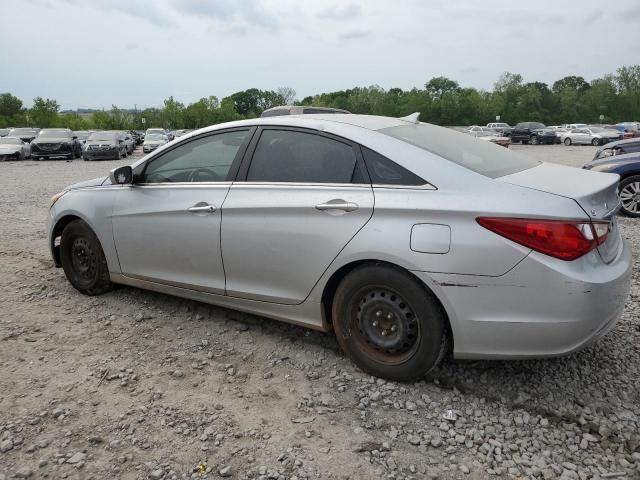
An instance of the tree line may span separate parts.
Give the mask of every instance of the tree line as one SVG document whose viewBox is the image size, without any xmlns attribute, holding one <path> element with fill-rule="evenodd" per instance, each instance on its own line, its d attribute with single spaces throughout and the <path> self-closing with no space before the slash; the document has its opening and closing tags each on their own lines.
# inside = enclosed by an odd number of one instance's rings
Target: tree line
<svg viewBox="0 0 640 480">
<path fill-rule="evenodd" d="M 421 88 L 406 90 L 398 88 L 384 89 L 378 86 L 361 87 L 309 96 L 297 101 L 293 88 L 283 87 L 273 91 L 253 88 L 235 93 L 220 100 L 213 95 L 186 105 L 169 96 L 160 107 L 136 111 L 118 108 L 114 104 L 110 111 L 94 111 L 89 115 L 76 112 L 62 112 L 56 99 L 34 98 L 32 108 L 25 108 L 22 100 L 9 93 L 0 94 L 0 129 L 11 126 L 66 127 L 74 130 L 91 129 L 143 129 L 151 126 L 172 129 L 191 129 L 228 121 L 257 117 L 264 109 L 283 104 L 310 105 L 346 109 L 353 113 L 381 115 L 399 117 L 420 111 L 422 121 L 442 125 L 461 125 L 484 124 L 494 121 L 500 115 L 500 121 L 514 124 L 520 121 L 537 121 L 548 124 L 583 122 L 588 123 L 613 123 L 621 121 L 637 121 L 640 117 L 640 65 L 618 67 L 616 72 L 588 81 L 580 76 L 568 76 L 556 81 L 550 86 L 542 82 L 525 82 L 521 75 L 507 72 L 501 75 L 490 91 L 461 86 L 454 80 L 444 77 L 433 77 Z"/>
</svg>

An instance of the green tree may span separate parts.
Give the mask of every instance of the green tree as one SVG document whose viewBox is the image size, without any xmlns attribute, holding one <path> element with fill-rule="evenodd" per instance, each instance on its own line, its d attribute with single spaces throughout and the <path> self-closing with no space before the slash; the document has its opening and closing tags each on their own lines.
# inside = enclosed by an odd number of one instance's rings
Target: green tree
<svg viewBox="0 0 640 480">
<path fill-rule="evenodd" d="M 35 126 L 43 128 L 55 127 L 58 122 L 58 112 L 60 108 L 59 104 L 54 99 L 44 99 L 41 97 L 36 97 L 33 102 L 33 107 L 29 110 L 30 123 Z"/>
</svg>

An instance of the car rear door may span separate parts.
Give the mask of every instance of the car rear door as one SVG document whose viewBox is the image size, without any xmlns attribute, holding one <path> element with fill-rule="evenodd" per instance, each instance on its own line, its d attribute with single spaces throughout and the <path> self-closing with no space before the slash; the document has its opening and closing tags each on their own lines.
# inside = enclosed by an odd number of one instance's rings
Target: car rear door
<svg viewBox="0 0 640 480">
<path fill-rule="evenodd" d="M 220 245 L 221 208 L 253 129 L 243 128 L 210 133 L 193 138 L 153 157 L 141 168 L 134 185 L 125 187 L 118 192 L 112 219 L 114 239 L 122 274 L 135 278 L 196 290 L 224 295 L 225 281 Z"/>
<path fill-rule="evenodd" d="M 240 171 L 238 179 L 231 187 L 222 209 L 222 248 L 227 284 L 227 296 L 286 304 L 298 304 L 304 301 L 320 277 L 343 248 L 368 221 L 373 213 L 374 196 L 363 166 L 359 148 L 347 140 L 313 130 L 269 127 L 264 127 L 257 132 Z"/>
</svg>

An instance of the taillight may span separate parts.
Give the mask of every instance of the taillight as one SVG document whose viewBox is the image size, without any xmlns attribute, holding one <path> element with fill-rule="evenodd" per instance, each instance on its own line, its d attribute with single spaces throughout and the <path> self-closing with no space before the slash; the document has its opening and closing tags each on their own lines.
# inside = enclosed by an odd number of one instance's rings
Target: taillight
<svg viewBox="0 0 640 480">
<path fill-rule="evenodd" d="M 539 252 L 553 257 L 568 261 L 574 260 L 588 253 L 604 242 L 609 231 L 609 222 L 570 221 L 520 218 L 494 218 L 480 217 L 476 219 L 480 225 L 508 239 Z"/>
</svg>

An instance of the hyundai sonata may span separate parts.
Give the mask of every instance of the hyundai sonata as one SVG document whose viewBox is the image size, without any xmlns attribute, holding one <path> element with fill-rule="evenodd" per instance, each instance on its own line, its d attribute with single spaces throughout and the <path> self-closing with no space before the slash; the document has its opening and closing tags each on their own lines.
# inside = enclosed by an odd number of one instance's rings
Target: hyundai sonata
<svg viewBox="0 0 640 480">
<path fill-rule="evenodd" d="M 345 114 L 270 117 L 222 124 L 195 131 L 161 147 L 130 166 L 115 168 L 108 176 L 73 185 L 52 198 L 47 230 L 53 259 L 76 289 L 93 296 L 122 284 L 193 299 L 335 333 L 340 346 L 363 369 L 379 376 L 402 380 L 422 377 L 451 349 L 455 358 L 519 358 L 557 356 L 578 350 L 608 332 L 622 313 L 630 285 L 631 254 L 616 225 L 618 176 L 538 162 L 464 134 L 418 121 L 417 114 L 402 119 Z"/>
</svg>

